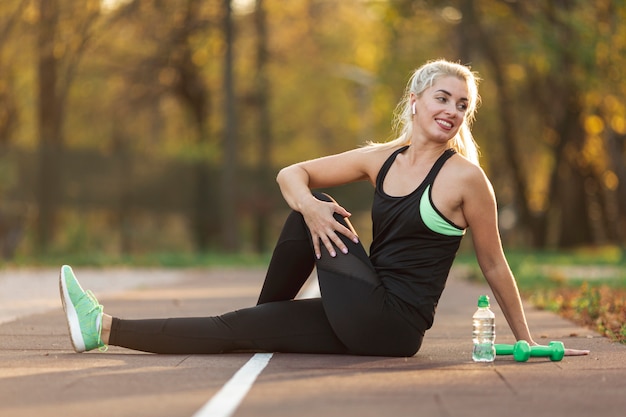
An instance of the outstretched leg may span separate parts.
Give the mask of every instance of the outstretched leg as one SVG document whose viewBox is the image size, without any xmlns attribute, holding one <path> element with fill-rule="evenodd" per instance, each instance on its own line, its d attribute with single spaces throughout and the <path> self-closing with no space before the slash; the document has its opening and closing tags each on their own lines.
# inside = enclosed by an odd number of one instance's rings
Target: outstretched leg
<svg viewBox="0 0 626 417">
<path fill-rule="evenodd" d="M 220 353 L 242 351 L 256 351 L 306 353 L 329 353 L 342 354 L 348 351 L 335 335 L 327 319 L 320 299 L 308 299 L 266 303 L 214 317 L 178 318 L 142 320 L 123 320 L 114 318 L 109 344 L 154 353 L 199 354 Z"/>
<path fill-rule="evenodd" d="M 337 338 L 328 322 L 320 299 L 272 302 L 214 317 L 176 318 L 137 320 L 124 320 L 112 317 L 103 313 L 103 308 L 91 292 L 83 290 L 70 267 L 62 266 L 60 277 L 60 289 L 72 343 L 77 353 L 99 348 L 106 348 L 107 344 L 154 353 L 191 354 L 219 353 L 246 350 L 279 352 L 346 353 L 347 349 Z"/>
</svg>

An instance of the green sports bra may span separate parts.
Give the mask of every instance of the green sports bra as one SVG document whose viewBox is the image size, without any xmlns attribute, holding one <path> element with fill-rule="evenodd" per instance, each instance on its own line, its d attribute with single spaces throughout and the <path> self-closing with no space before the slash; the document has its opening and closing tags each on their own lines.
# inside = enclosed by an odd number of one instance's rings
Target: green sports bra
<svg viewBox="0 0 626 417">
<path fill-rule="evenodd" d="M 420 200 L 420 214 L 425 225 L 431 230 L 437 233 L 449 236 L 463 236 L 465 233 L 465 229 L 462 229 L 454 225 L 446 219 L 443 216 L 433 205 L 431 198 L 431 185 L 429 183 Z"/>
</svg>

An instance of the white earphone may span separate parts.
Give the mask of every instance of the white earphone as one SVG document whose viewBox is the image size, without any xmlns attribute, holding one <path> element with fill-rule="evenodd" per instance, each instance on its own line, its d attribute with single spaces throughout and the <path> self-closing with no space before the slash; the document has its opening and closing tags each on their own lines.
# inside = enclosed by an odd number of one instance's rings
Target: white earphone
<svg viewBox="0 0 626 417">
<path fill-rule="evenodd" d="M 412 115 L 416 115 L 416 102 L 413 102 L 412 105 Z"/>
</svg>

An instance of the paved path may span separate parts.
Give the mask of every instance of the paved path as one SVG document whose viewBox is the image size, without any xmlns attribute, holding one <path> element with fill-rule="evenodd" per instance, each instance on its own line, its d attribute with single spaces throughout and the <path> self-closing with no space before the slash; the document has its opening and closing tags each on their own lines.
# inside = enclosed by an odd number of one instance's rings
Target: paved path
<svg viewBox="0 0 626 417">
<path fill-rule="evenodd" d="M 467 283 L 452 276 L 442 298 L 434 327 L 427 334 L 421 351 L 412 358 L 391 358 L 326 355 L 274 354 L 234 413 L 236 417 L 253 416 L 325 416 L 417 416 L 466 417 L 490 415 L 512 417 L 523 416 L 622 417 L 626 409 L 626 346 L 616 344 L 549 313 L 527 308 L 528 319 L 535 337 L 544 341 L 563 340 L 568 347 L 592 349 L 590 356 L 566 358 L 560 363 L 537 357 L 526 363 L 517 363 L 509 358 L 500 358 L 493 364 L 476 364 L 471 361 L 471 318 L 478 295 L 489 292 L 484 286 Z M 11 273 L 0 274 L 0 323 L 0 417 L 32 416 L 144 416 L 191 417 L 213 397 L 254 354 L 206 355 L 152 355 L 111 347 L 108 352 L 73 353 L 57 293 L 57 271 L 41 270 L 18 273 L 22 286 L 37 286 L 32 291 L 40 309 L 28 302 L 28 291 L 15 294 L 15 279 L 9 284 Z M 255 302 L 264 272 L 253 270 L 85 270 L 74 268 L 83 286 L 94 290 L 109 313 L 127 318 L 208 315 L 251 305 Z M 499 343 L 514 341 L 501 314 L 496 307 Z"/>
</svg>

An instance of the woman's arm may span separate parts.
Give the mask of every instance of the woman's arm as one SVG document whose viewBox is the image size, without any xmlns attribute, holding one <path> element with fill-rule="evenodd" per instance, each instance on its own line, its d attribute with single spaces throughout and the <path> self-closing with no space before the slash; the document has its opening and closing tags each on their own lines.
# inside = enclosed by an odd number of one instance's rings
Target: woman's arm
<svg viewBox="0 0 626 417">
<path fill-rule="evenodd" d="M 538 345 L 532 338 L 527 322 L 517 284 L 503 252 L 497 222 L 497 211 L 496 202 L 492 187 L 482 170 L 478 169 L 469 178 L 463 200 L 463 213 L 471 230 L 478 263 L 513 333 L 517 340 L 525 340 L 532 345 Z M 590 351 L 566 349 L 566 355 L 585 355 Z"/>
<path fill-rule="evenodd" d="M 534 342 L 530 333 L 516 282 L 503 252 L 497 224 L 497 212 L 495 198 L 491 185 L 483 174 L 481 178 L 471 178 L 471 191 L 463 201 L 463 211 L 472 233 L 473 242 L 478 263 L 513 333 L 517 340 L 525 340 L 532 345 Z"/>
<path fill-rule="evenodd" d="M 312 235 L 314 249 L 316 257 L 321 258 L 320 243 L 327 249 L 331 256 L 336 256 L 333 243 L 343 252 L 347 253 L 347 248 L 336 233 L 341 233 L 357 243 L 358 239 L 355 233 L 335 220 L 332 214 L 336 213 L 344 217 L 350 217 L 350 213 L 346 209 L 335 203 L 324 202 L 316 199 L 311 193 L 311 189 L 336 186 L 362 180 L 369 179 L 371 174 L 371 155 L 361 149 L 356 149 L 344 153 L 298 163 L 282 169 L 278 174 L 277 179 L 282 195 L 289 206 L 302 214 Z"/>
</svg>

